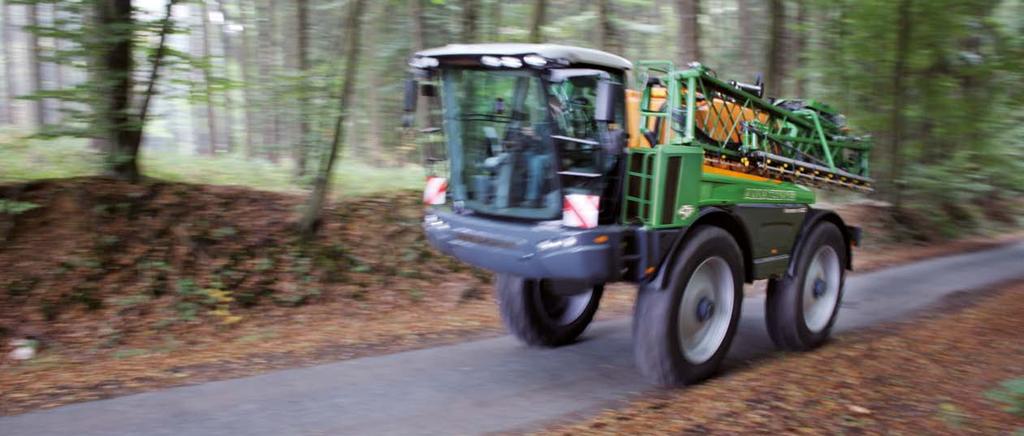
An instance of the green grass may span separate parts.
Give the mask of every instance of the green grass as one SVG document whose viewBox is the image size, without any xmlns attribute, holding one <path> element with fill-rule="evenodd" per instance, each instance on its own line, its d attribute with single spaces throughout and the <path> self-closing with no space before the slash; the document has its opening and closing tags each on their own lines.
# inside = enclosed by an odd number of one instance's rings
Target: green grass
<svg viewBox="0 0 1024 436">
<path fill-rule="evenodd" d="M 173 151 L 160 151 L 143 149 L 140 155 L 140 166 L 144 175 L 167 181 L 217 185 L 238 185 L 260 190 L 298 193 L 308 188 L 310 179 L 296 180 L 292 165 L 271 163 L 264 160 L 250 160 L 238 155 L 201 156 Z M 0 134 L 0 183 L 44 179 L 77 177 L 102 174 L 103 158 L 101 153 L 88 149 L 86 141 L 74 139 L 42 140 L 26 140 Z M 423 168 L 413 165 L 397 168 L 376 168 L 363 162 L 341 159 L 335 168 L 332 189 L 333 197 L 349 197 L 408 189 L 421 189 L 424 178 Z"/>
</svg>

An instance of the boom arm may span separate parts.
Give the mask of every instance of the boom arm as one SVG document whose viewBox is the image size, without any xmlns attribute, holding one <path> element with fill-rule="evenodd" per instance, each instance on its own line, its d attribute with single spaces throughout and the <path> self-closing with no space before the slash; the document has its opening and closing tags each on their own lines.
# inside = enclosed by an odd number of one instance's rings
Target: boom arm
<svg viewBox="0 0 1024 436">
<path fill-rule="evenodd" d="M 630 146 L 653 146 L 659 144 L 690 145 L 703 147 L 707 164 L 775 179 L 817 186 L 838 187 L 870 192 L 872 181 L 869 177 L 868 154 L 871 147 L 870 138 L 850 135 L 844 124 L 843 117 L 826 105 L 810 100 L 778 100 L 773 102 L 752 94 L 737 84 L 720 80 L 708 69 L 698 64 L 684 70 L 675 70 L 669 62 L 639 62 L 640 98 L 630 106 L 639 114 L 628 118 L 638 121 L 629 126 L 631 133 Z"/>
</svg>

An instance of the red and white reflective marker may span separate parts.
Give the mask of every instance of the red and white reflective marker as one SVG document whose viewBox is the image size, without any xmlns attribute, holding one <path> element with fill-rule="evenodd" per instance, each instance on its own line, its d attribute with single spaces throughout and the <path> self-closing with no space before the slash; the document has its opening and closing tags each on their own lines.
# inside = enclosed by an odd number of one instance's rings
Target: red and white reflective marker
<svg viewBox="0 0 1024 436">
<path fill-rule="evenodd" d="M 563 219 L 562 224 L 569 227 L 574 227 L 588 229 L 597 227 L 598 223 L 600 196 L 595 195 L 577 194 L 564 195 L 563 206 Z"/>
<path fill-rule="evenodd" d="M 440 205 L 445 203 L 446 199 L 447 179 L 443 177 L 428 176 L 424 192 L 423 199 L 424 203 L 428 205 Z"/>
</svg>

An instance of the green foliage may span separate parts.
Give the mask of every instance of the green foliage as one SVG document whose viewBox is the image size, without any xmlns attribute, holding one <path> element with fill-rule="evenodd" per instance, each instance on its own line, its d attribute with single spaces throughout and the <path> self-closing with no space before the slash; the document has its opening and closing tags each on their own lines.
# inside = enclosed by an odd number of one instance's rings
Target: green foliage
<svg viewBox="0 0 1024 436">
<path fill-rule="evenodd" d="M 305 186 L 294 179 L 292 168 L 259 160 L 252 160 L 236 155 L 201 156 L 170 151 L 149 151 L 140 156 L 140 165 L 148 176 L 164 180 L 217 185 L 241 185 L 263 190 L 285 192 L 300 192 Z M 37 140 L 21 140 L 0 136 L 0 183 L 31 180 L 96 175 L 101 171 L 102 156 L 87 148 L 85 141 L 69 139 L 47 141 Z M 337 197 L 351 197 L 383 192 L 421 188 L 424 172 L 419 166 L 406 166 L 395 168 L 377 168 L 356 160 L 347 159 L 338 163 L 331 193 Z"/>
<path fill-rule="evenodd" d="M 1002 405 L 1003 410 L 1009 413 L 1024 417 L 1024 378 L 1017 378 L 1004 381 L 1001 383 L 999 388 L 988 391 L 985 395 L 990 400 Z"/>
<path fill-rule="evenodd" d="M 24 202 L 5 199 L 0 198 L 0 215 L 18 215 L 37 208 L 41 206 L 30 202 Z"/>
</svg>

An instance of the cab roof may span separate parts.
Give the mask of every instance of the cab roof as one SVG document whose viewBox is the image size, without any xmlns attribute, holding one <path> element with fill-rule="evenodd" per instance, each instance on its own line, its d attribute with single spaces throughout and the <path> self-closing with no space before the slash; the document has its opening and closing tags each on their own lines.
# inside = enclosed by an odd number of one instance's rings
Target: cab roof
<svg viewBox="0 0 1024 436">
<path fill-rule="evenodd" d="M 630 70 L 632 66 L 631 62 L 619 56 L 594 49 L 554 44 L 491 43 L 486 44 L 451 44 L 441 47 L 423 50 L 416 53 L 416 56 L 431 57 L 488 55 L 495 56 L 517 56 L 535 54 L 552 59 L 564 59 L 573 64 L 587 64 L 625 70 Z"/>
</svg>

